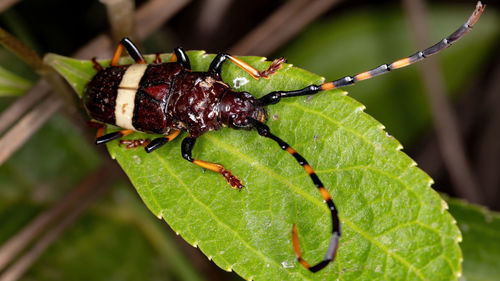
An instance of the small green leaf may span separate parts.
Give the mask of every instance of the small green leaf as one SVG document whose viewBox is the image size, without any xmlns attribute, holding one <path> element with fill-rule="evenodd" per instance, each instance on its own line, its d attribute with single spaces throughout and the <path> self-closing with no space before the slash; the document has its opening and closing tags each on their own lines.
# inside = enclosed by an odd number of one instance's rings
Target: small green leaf
<svg viewBox="0 0 500 281">
<path fill-rule="evenodd" d="M 80 98 L 82 97 L 85 86 L 92 77 L 98 72 L 92 67 L 93 65 L 91 61 L 85 61 L 77 60 L 70 58 L 53 54 L 49 54 L 44 57 L 44 62 L 50 65 L 58 71 L 70 84 L 73 87 Z"/>
<path fill-rule="evenodd" d="M 0 66 L 0 97 L 5 96 L 16 96 L 24 94 L 31 86 L 31 82 L 15 74 Z"/>
<path fill-rule="evenodd" d="M 463 270 L 463 275 L 467 281 L 489 281 L 498 280 L 500 273 L 500 214 L 497 212 L 493 212 L 483 207 L 472 205 L 460 200 L 452 199 L 447 200 L 450 207 L 450 211 L 454 216 L 463 235 L 463 240 L 461 243 L 464 257 Z"/>
<path fill-rule="evenodd" d="M 331 280 L 337 278 L 348 280 L 456 280 L 461 270 L 460 233 L 439 195 L 429 187 L 433 181 L 416 166 L 414 161 L 400 151 L 401 145 L 384 131 L 382 125 L 362 111 L 365 107 L 338 90 L 319 94 L 315 96 L 289 99 L 270 107 L 268 124 L 273 132 L 286 141 L 306 158 L 322 180 L 338 207 L 343 229 L 339 252 L 334 263 L 314 275 L 301 267 L 296 261 L 291 242 L 291 230 L 293 222 L 297 224 L 305 259 L 314 262 L 321 260 L 327 248 L 331 229 L 329 211 L 308 176 L 292 157 L 278 147 L 273 141 L 261 137 L 254 131 L 226 129 L 208 133 L 199 138 L 193 154 L 196 158 L 223 164 L 241 179 L 246 186 L 239 192 L 231 189 L 220 175 L 202 169 L 184 160 L 179 152 L 182 136 L 149 155 L 142 149 L 126 149 L 113 142 L 108 145 L 109 152 L 120 164 L 146 204 L 155 215 L 162 218 L 189 243 L 198 247 L 221 268 L 235 271 L 244 278 L 258 280 Z M 222 78 L 235 89 L 249 92 L 258 97 L 275 90 L 292 90 L 323 81 L 322 77 L 287 65 L 270 79 L 257 81 L 231 63 L 225 63 Z M 46 59 L 82 94 L 86 79 L 95 73 L 90 62 L 78 62 L 50 54 Z M 205 71 L 215 55 L 207 55 L 200 51 L 187 52 L 194 71 Z M 242 57 L 244 61 L 259 69 L 264 69 L 270 64 L 259 57 Z M 136 133 L 127 138 L 134 139 L 155 137 Z M 165 62 L 171 55 L 163 55 Z"/>
</svg>

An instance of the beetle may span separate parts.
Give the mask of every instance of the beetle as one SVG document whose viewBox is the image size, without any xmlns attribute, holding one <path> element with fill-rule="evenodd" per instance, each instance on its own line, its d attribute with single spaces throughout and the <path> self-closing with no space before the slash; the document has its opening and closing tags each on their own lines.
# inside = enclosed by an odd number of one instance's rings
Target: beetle
<svg viewBox="0 0 500 281">
<path fill-rule="evenodd" d="M 260 98 L 256 98 L 249 93 L 235 91 L 221 79 L 222 64 L 228 59 L 256 79 L 268 78 L 280 69 L 285 60 L 282 58 L 274 60 L 266 70 L 260 71 L 237 58 L 225 53 L 218 54 L 211 63 L 207 72 L 192 72 L 189 59 L 182 47 L 175 48 L 170 62 L 163 63 L 158 53 L 153 64 L 147 64 L 141 53 L 131 40 L 125 37 L 121 40 L 111 60 L 109 67 L 104 68 L 93 58 L 94 66 L 98 72 L 87 85 L 83 97 L 84 106 L 98 128 L 95 144 L 102 144 L 123 137 L 135 131 L 164 135 L 152 140 L 121 140 L 129 148 L 145 146 L 146 152 L 150 153 L 178 136 L 183 130 L 189 134 L 182 141 L 181 152 L 184 159 L 203 168 L 221 174 L 232 188 L 239 189 L 243 187 L 242 182 L 222 165 L 198 159 L 192 156 L 192 151 L 198 137 L 207 132 L 227 127 L 235 129 L 256 129 L 259 135 L 273 140 L 284 150 L 291 154 L 304 169 L 322 196 L 331 214 L 332 226 L 332 234 L 324 259 L 312 266 L 302 258 L 296 225 L 292 225 L 292 243 L 298 262 L 309 271 L 316 272 L 322 269 L 335 259 L 341 234 L 341 227 L 337 209 L 330 194 L 307 161 L 287 143 L 272 133 L 266 124 L 267 114 L 265 107 L 279 102 L 284 98 L 313 95 L 323 91 L 345 87 L 412 64 L 443 50 L 462 37 L 470 30 L 482 14 L 485 6 L 478 2 L 474 11 L 467 21 L 450 35 L 429 48 L 388 64 L 383 64 L 370 70 L 319 85 L 311 85 L 301 89 L 290 91 L 275 91 L 267 94 Z M 136 63 L 128 65 L 118 65 L 124 47 Z M 104 135 L 105 124 L 111 124 L 122 128 L 122 130 Z"/>
</svg>

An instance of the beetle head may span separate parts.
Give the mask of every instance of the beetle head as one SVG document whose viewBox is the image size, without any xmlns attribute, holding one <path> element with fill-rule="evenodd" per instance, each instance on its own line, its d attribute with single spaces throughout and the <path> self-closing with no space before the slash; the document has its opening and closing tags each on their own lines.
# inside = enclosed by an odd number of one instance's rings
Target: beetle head
<svg viewBox="0 0 500 281">
<path fill-rule="evenodd" d="M 249 118 L 255 119 L 261 122 L 265 122 L 267 119 L 267 113 L 264 107 L 258 105 L 257 100 L 253 96 L 246 92 L 239 92 L 227 91 L 222 97 L 219 104 L 220 114 L 220 118 L 219 120 L 221 124 L 234 128 L 251 128 L 252 124 L 249 122 Z"/>
</svg>

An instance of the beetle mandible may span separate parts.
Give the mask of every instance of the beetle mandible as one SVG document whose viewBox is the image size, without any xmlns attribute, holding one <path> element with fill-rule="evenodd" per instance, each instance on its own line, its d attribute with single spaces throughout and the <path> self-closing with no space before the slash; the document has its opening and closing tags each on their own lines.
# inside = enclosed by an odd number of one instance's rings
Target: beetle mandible
<svg viewBox="0 0 500 281">
<path fill-rule="evenodd" d="M 266 106 L 278 103 L 283 98 L 311 95 L 324 91 L 347 86 L 412 64 L 443 50 L 462 37 L 471 29 L 486 7 L 478 2 L 474 11 L 468 20 L 453 33 L 427 49 L 388 64 L 383 64 L 370 70 L 319 85 L 311 85 L 299 90 L 289 91 L 274 91 L 258 99 L 246 92 L 237 92 L 221 79 L 221 69 L 224 62 L 230 60 L 256 79 L 267 78 L 280 69 L 285 60 L 282 58 L 274 60 L 267 70 L 261 71 L 226 53 L 219 53 L 211 63 L 207 72 L 190 72 L 190 60 L 182 48 L 175 49 L 170 62 L 163 63 L 158 54 L 153 64 L 147 64 L 138 48 L 127 38 L 122 39 L 114 54 L 109 67 L 104 68 L 94 59 L 94 67 L 99 71 L 87 85 L 83 99 L 85 107 L 90 117 L 100 123 L 93 123 L 98 127 L 96 143 L 101 144 L 123 137 L 135 131 L 165 135 L 151 141 L 146 140 L 120 141 L 130 147 L 144 146 L 147 153 L 159 148 L 179 135 L 181 131 L 187 131 L 189 135 L 182 140 L 181 150 L 183 158 L 201 167 L 221 174 L 231 187 L 240 190 L 243 186 L 240 180 L 222 165 L 201 160 L 192 157 L 192 150 L 198 137 L 207 132 L 227 127 L 238 129 L 256 129 L 260 135 L 273 140 L 284 150 L 291 154 L 305 170 L 325 201 L 332 216 L 332 235 L 325 255 L 322 261 L 312 266 L 302 258 L 296 226 L 292 225 L 292 244 L 299 263 L 307 269 L 314 272 L 322 269 L 335 259 L 341 234 L 341 229 L 337 210 L 331 196 L 306 160 L 283 140 L 271 133 L 269 128 L 265 123 L 267 119 Z M 134 60 L 136 64 L 126 65 L 117 64 L 124 47 Z M 105 124 L 117 125 L 124 130 L 103 135 Z"/>
</svg>

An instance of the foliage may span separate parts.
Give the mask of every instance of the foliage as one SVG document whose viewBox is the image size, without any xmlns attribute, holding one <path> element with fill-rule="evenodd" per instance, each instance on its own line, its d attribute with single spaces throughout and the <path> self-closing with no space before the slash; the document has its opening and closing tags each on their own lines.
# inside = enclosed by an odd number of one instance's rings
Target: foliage
<svg viewBox="0 0 500 281">
<path fill-rule="evenodd" d="M 451 213 L 455 218 L 463 236 L 463 240 L 460 245 L 464 255 L 463 270 L 463 275 L 467 281 L 489 281 L 497 280 L 500 275 L 500 214 L 497 212 L 493 212 L 483 207 L 466 203 L 465 201 L 454 199 L 447 199 Z"/>
<path fill-rule="evenodd" d="M 235 271 L 246 279 L 269 280 L 321 280 L 330 276 L 341 276 L 345 279 L 397 279 L 454 280 L 459 273 L 461 254 L 458 245 L 460 234 L 452 218 L 447 212 L 438 194 L 429 187 L 433 180 L 415 166 L 414 162 L 400 151 L 401 145 L 382 130 L 383 126 L 362 111 L 365 107 L 347 96 L 341 91 L 333 91 L 310 98 L 306 97 L 285 101 L 270 108 L 268 124 L 273 132 L 287 141 L 309 160 L 331 193 L 339 208 L 344 233 L 336 262 L 317 274 L 306 271 L 296 263 L 291 245 L 290 232 L 292 223 L 297 223 L 306 260 L 319 260 L 327 247 L 331 225 L 327 208 L 307 176 L 291 157 L 281 150 L 271 141 L 260 137 L 253 131 L 222 130 L 204 135 L 200 138 L 194 151 L 195 157 L 224 164 L 243 180 L 245 187 L 241 192 L 233 191 L 219 175 L 204 171 L 182 159 L 179 149 L 180 138 L 149 155 L 141 149 L 130 150 L 120 147 L 114 141 L 108 145 L 112 157 L 117 159 L 146 204 L 155 215 L 162 218 L 189 243 L 198 247 L 221 268 Z M 287 65 L 269 80 L 255 81 L 234 65 L 226 64 L 223 69 L 223 79 L 234 86 L 236 80 L 240 89 L 259 96 L 276 89 L 291 90 L 322 81 L 321 77 Z M 64 75 L 69 72 L 70 83 L 77 89 L 84 89 L 79 83 L 86 77 L 75 77 L 75 73 L 94 73 L 91 62 L 82 62 L 50 54 L 45 60 Z M 206 70 L 214 56 L 198 51 L 188 52 L 194 71 Z M 257 57 L 244 57 L 243 60 L 260 69 L 265 68 L 270 64 Z M 129 138 L 154 137 L 136 133 Z M 170 55 L 162 55 L 166 62 Z"/>
</svg>

